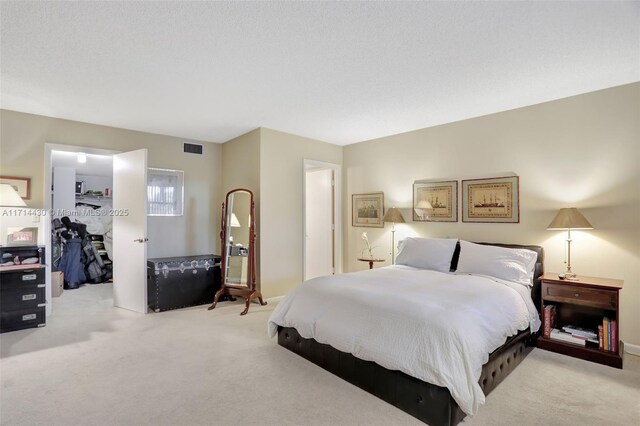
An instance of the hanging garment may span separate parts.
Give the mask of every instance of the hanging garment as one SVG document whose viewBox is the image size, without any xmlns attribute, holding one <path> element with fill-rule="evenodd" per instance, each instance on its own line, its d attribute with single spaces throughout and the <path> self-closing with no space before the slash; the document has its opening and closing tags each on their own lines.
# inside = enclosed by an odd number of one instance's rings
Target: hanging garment
<svg viewBox="0 0 640 426">
<path fill-rule="evenodd" d="M 86 281 L 86 277 L 84 271 L 84 266 L 81 261 L 81 244 L 82 240 L 79 238 L 70 238 L 65 242 L 63 253 L 59 263 L 58 267 L 64 274 L 64 279 L 67 289 L 76 289 L 78 286 Z"/>
<path fill-rule="evenodd" d="M 104 281 L 106 273 L 106 269 L 98 251 L 92 243 L 88 236 L 82 240 L 82 250 L 84 254 L 84 262 L 86 270 L 86 274 L 89 281 L 93 283 L 100 283 Z"/>
</svg>

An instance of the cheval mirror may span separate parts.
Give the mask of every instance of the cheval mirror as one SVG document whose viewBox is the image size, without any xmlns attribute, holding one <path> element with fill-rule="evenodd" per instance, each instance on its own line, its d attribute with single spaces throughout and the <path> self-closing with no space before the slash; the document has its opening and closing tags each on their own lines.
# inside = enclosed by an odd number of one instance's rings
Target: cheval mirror
<svg viewBox="0 0 640 426">
<path fill-rule="evenodd" d="M 249 189 L 236 189 L 227 193 L 225 201 L 222 206 L 221 230 L 220 234 L 222 251 L 221 270 L 222 281 L 220 290 L 216 292 L 213 303 L 208 309 L 214 309 L 220 298 L 224 295 L 232 297 L 237 295 L 246 299 L 246 305 L 241 315 L 247 314 L 251 303 L 254 298 L 258 299 L 261 305 L 266 305 L 260 291 L 256 290 L 256 269 L 255 246 L 256 237 L 255 226 L 255 208 L 253 194 Z"/>
</svg>

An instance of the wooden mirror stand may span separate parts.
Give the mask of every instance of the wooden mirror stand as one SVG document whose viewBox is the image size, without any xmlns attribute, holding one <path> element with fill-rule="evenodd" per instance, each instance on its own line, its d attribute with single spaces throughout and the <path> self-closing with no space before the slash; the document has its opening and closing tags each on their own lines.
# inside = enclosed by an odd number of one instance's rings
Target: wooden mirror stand
<svg viewBox="0 0 640 426">
<path fill-rule="evenodd" d="M 227 193 L 225 201 L 222 205 L 221 229 L 220 234 L 222 251 L 221 270 L 221 277 L 222 281 L 220 290 L 216 292 L 213 303 L 207 310 L 214 309 L 220 298 L 224 295 L 231 297 L 238 296 L 246 299 L 246 305 L 241 315 L 247 314 L 252 300 L 257 298 L 261 305 L 266 305 L 260 292 L 256 288 L 257 277 L 256 268 L 255 243 L 256 239 L 255 224 L 255 207 L 253 193 L 246 189 L 235 189 Z"/>
</svg>

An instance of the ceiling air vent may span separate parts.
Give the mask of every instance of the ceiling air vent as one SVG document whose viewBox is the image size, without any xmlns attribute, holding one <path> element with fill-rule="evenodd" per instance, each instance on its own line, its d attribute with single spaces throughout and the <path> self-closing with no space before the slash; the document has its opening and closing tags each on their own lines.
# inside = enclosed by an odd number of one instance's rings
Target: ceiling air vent
<svg viewBox="0 0 640 426">
<path fill-rule="evenodd" d="M 203 146 L 201 145 L 188 143 L 184 143 L 184 152 L 187 153 L 197 154 L 202 155 L 203 153 Z"/>
</svg>

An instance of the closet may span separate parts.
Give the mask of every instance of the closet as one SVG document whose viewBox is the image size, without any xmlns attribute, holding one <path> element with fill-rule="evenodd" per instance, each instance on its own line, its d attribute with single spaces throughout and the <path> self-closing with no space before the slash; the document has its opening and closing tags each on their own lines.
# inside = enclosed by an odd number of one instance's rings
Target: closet
<svg viewBox="0 0 640 426">
<path fill-rule="evenodd" d="M 113 179 L 113 156 L 88 154 L 53 150 L 51 155 L 52 175 L 52 213 L 50 217 L 52 233 L 52 267 L 53 281 L 63 278 L 65 290 L 76 289 L 86 284 L 99 284 L 112 281 L 112 226 L 111 203 Z"/>
</svg>

